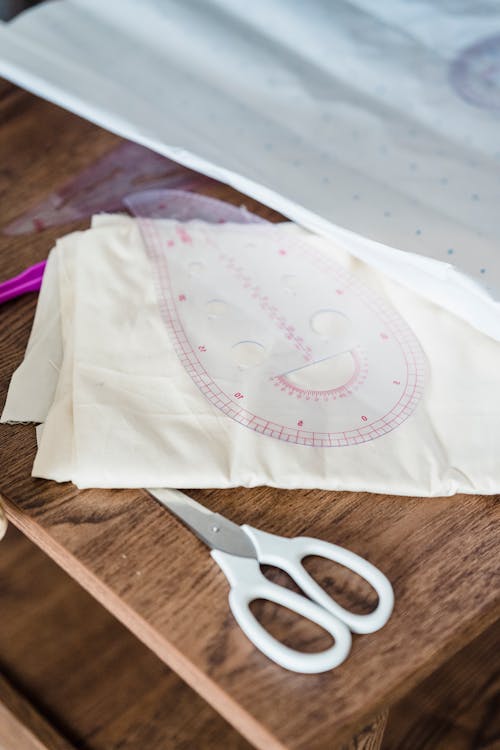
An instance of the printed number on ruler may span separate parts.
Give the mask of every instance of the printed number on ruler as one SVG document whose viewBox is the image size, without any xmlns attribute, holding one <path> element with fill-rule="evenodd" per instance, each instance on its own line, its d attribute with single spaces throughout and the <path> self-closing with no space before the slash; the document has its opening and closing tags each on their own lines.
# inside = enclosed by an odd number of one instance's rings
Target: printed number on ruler
<svg viewBox="0 0 500 750">
<path fill-rule="evenodd" d="M 416 337 L 401 316 L 384 301 L 316 247 L 292 239 L 285 243 L 280 229 L 268 224 L 251 231 L 230 223 L 215 231 L 202 223 L 185 226 L 142 218 L 141 225 L 148 251 L 156 267 L 164 320 L 180 360 L 198 388 L 217 409 L 238 423 L 257 432 L 290 443 L 328 448 L 355 445 L 380 437 L 402 424 L 414 411 L 423 392 L 424 356 Z M 141 216 L 158 216 L 158 206 L 141 206 Z"/>
</svg>

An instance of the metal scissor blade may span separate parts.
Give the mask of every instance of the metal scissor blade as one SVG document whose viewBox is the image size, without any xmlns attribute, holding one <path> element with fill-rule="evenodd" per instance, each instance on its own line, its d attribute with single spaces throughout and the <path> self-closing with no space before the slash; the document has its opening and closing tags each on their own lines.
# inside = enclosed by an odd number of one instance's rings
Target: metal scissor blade
<svg viewBox="0 0 500 750">
<path fill-rule="evenodd" d="M 206 544 L 211 548 L 219 550 L 242 557 L 257 559 L 256 551 L 250 539 L 239 525 L 232 522 L 221 515 L 213 512 L 178 490 L 159 488 L 151 489 L 146 490 L 157 500 L 181 520 Z"/>
</svg>

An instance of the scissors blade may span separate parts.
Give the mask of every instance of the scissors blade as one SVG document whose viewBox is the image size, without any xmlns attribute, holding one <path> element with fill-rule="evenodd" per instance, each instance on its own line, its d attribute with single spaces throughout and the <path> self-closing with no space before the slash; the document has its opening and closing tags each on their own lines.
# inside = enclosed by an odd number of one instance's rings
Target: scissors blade
<svg viewBox="0 0 500 750">
<path fill-rule="evenodd" d="M 178 490 L 159 488 L 152 489 L 148 488 L 148 492 L 187 526 L 208 546 L 212 549 L 216 549 L 242 557 L 257 559 L 257 554 L 252 542 L 240 526 L 232 522 L 221 515 L 213 512 Z"/>
</svg>

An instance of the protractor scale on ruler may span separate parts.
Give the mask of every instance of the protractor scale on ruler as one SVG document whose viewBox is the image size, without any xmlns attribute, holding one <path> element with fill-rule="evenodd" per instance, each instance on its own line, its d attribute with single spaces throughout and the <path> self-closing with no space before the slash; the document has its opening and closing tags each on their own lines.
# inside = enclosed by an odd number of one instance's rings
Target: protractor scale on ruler
<svg viewBox="0 0 500 750">
<path fill-rule="evenodd" d="M 259 433 L 291 443 L 321 447 L 338 447 L 363 443 L 388 433 L 408 418 L 417 405 L 423 389 L 424 358 L 418 342 L 408 325 L 383 299 L 351 276 L 326 253 L 269 224 L 253 227 L 251 233 L 237 224 L 226 224 L 215 231 L 202 222 L 179 223 L 145 218 L 142 206 L 141 229 L 157 274 L 163 316 L 177 353 L 190 377 L 206 398 L 226 416 Z M 159 211 L 150 206 L 148 216 L 158 216 Z"/>
</svg>

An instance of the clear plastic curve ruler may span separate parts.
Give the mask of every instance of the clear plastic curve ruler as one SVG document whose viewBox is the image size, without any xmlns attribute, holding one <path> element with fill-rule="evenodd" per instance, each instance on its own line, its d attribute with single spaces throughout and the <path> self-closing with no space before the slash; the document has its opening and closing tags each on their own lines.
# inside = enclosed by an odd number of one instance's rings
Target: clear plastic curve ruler
<svg viewBox="0 0 500 750">
<path fill-rule="evenodd" d="M 417 338 L 402 317 L 381 297 L 340 266 L 329 254 L 297 238 L 294 233 L 253 217 L 258 224 L 250 231 L 236 223 L 249 222 L 251 215 L 229 205 L 210 216 L 205 203 L 204 221 L 175 222 L 175 203 L 182 198 L 177 191 L 148 191 L 127 197 L 125 203 L 138 220 L 156 278 L 162 316 L 180 361 L 201 393 L 227 417 L 256 432 L 288 443 L 326 448 L 360 444 L 375 439 L 398 427 L 414 412 L 424 388 L 425 359 Z M 183 198 L 191 207 L 183 209 L 183 218 L 196 219 L 199 195 L 185 193 Z M 225 224 L 214 232 L 206 220 Z"/>
</svg>

